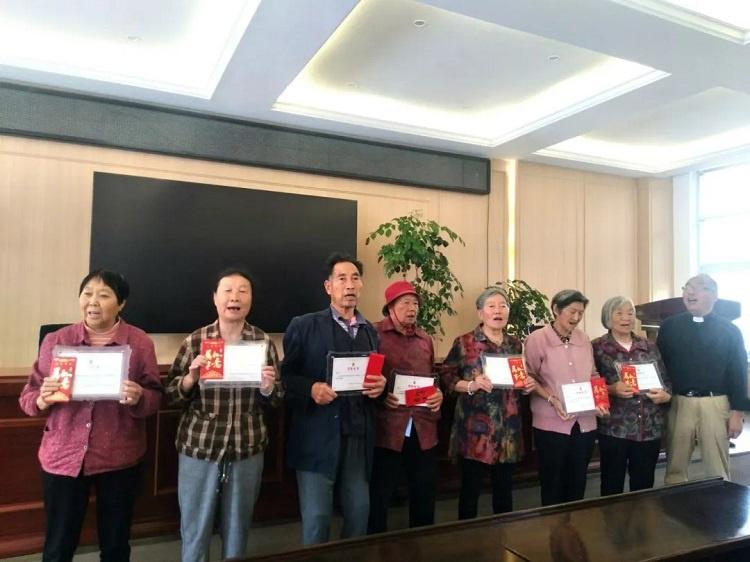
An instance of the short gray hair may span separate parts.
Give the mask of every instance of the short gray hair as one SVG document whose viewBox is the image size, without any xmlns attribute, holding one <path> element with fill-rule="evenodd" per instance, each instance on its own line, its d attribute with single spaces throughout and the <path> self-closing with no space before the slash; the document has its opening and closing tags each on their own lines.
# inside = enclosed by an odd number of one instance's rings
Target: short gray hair
<svg viewBox="0 0 750 562">
<path fill-rule="evenodd" d="M 510 306 L 510 300 L 506 291 L 502 287 L 495 285 L 488 287 L 482 291 L 476 300 L 476 310 L 482 310 L 487 300 L 492 297 L 497 295 L 501 295 L 505 300 L 507 305 Z"/>
<path fill-rule="evenodd" d="M 557 316 L 554 309 L 556 308 L 560 311 L 569 305 L 575 302 L 581 303 L 585 309 L 589 302 L 589 299 L 578 290 L 568 289 L 564 289 L 554 295 L 550 303 L 550 307 L 554 316 Z"/>
<path fill-rule="evenodd" d="M 620 296 L 614 296 L 607 300 L 602 307 L 601 314 L 601 322 L 605 329 L 610 330 L 611 328 L 611 318 L 614 311 L 625 304 L 629 304 L 634 308 L 634 304 L 632 300 L 626 297 Z"/>
<path fill-rule="evenodd" d="M 705 289 L 711 292 L 714 296 L 718 297 L 718 287 L 716 282 L 709 274 L 701 273 L 692 277 L 686 282 L 685 286 L 691 285 L 700 287 Z"/>
</svg>

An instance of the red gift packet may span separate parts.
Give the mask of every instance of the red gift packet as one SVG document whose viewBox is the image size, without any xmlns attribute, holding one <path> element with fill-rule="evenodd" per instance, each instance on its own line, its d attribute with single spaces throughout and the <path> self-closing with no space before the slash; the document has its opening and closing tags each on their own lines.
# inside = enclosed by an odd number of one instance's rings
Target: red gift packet
<svg viewBox="0 0 750 562">
<path fill-rule="evenodd" d="M 382 375 L 381 374 L 384 363 L 385 355 L 378 353 L 371 353 L 368 360 L 365 377 L 365 382 L 367 382 L 367 377 L 371 375 L 376 376 Z"/>
<path fill-rule="evenodd" d="M 513 388 L 524 388 L 526 383 L 527 377 L 528 376 L 526 372 L 523 360 L 521 357 L 512 357 L 507 359 L 510 369 L 513 382 Z"/>
<path fill-rule="evenodd" d="M 47 398 L 47 402 L 69 402 L 72 397 L 73 380 L 75 375 L 76 361 L 76 357 L 53 357 L 50 369 L 50 376 L 54 379 L 59 381 L 61 386 L 54 394 Z"/>
<path fill-rule="evenodd" d="M 405 402 L 408 407 L 424 404 L 429 397 L 436 393 L 437 390 L 435 386 L 427 386 L 427 387 L 407 389 L 405 392 Z"/>
<path fill-rule="evenodd" d="M 639 388 L 637 383 L 637 379 L 636 368 L 634 365 L 622 365 L 620 369 L 620 377 L 622 382 L 632 387 L 635 392 L 639 392 Z"/>
<path fill-rule="evenodd" d="M 610 404 L 608 391 L 605 379 L 601 377 L 595 377 L 591 379 L 591 383 L 593 394 L 595 407 L 609 408 Z"/>
<path fill-rule="evenodd" d="M 223 379 L 224 369 L 224 349 L 225 345 L 223 340 L 218 339 L 212 340 L 203 340 L 201 343 L 201 353 L 207 360 L 207 364 L 200 368 L 200 379 L 204 380 L 213 379 Z"/>
</svg>

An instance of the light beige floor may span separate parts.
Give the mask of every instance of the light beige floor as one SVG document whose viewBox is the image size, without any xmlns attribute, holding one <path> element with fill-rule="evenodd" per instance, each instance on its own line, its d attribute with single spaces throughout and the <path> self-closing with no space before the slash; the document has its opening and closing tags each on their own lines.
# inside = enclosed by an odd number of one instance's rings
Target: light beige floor
<svg viewBox="0 0 750 562">
<path fill-rule="evenodd" d="M 271 525 L 254 528 L 251 532 L 248 554 L 267 554 L 299 547 L 300 525 L 297 521 L 288 523 Z M 132 541 L 132 562 L 180 562 L 180 542 L 178 536 L 163 536 Z M 743 485 L 750 486 L 750 453 L 750 424 L 746 424 L 746 428 L 732 452 L 732 480 Z M 514 508 L 518 510 L 538 507 L 540 503 L 538 486 L 526 486 L 514 490 Z M 455 521 L 457 513 L 457 498 L 438 501 L 436 508 L 436 522 Z M 389 528 L 393 530 L 408 527 L 408 513 L 405 506 L 392 508 L 389 517 Z M 99 554 L 95 547 L 81 547 L 74 558 L 74 562 L 95 562 L 99 560 Z M 588 481 L 586 497 L 599 497 L 599 474 L 590 474 Z M 483 495 L 480 500 L 479 515 L 488 515 L 492 513 L 489 495 Z M 210 560 L 220 560 L 221 551 L 218 537 L 214 536 L 211 547 Z M 5 559 L 10 562 L 29 562 L 39 560 L 40 554 Z M 664 468 L 663 462 L 656 470 L 656 487 L 663 486 Z M 333 524 L 332 537 L 337 537 L 340 529 L 340 519 L 336 518 Z M 699 463 L 694 463 L 691 477 L 700 478 L 701 474 Z"/>
</svg>

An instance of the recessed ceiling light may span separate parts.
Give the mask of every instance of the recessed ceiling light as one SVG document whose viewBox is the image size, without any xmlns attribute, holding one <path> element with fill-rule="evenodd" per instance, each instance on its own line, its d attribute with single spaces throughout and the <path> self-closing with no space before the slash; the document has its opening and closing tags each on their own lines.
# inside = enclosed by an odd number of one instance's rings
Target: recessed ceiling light
<svg viewBox="0 0 750 562">
<path fill-rule="evenodd" d="M 560 60 L 560 56 L 558 55 L 551 55 L 547 57 L 549 62 L 557 62 Z"/>
<path fill-rule="evenodd" d="M 427 24 L 425 20 L 423 19 L 416 19 L 413 21 L 413 25 L 418 28 L 421 28 L 426 26 Z"/>
</svg>

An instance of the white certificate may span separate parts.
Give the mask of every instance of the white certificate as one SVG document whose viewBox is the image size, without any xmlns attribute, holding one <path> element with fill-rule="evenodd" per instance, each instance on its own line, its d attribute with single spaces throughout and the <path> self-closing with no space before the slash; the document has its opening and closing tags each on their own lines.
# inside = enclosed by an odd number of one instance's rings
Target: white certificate
<svg viewBox="0 0 750 562">
<path fill-rule="evenodd" d="M 651 389 L 662 389 L 663 385 L 660 379 L 655 363 L 651 362 L 647 363 L 635 363 L 631 364 L 635 367 L 638 388 L 643 392 L 646 392 Z"/>
<path fill-rule="evenodd" d="M 507 356 L 491 355 L 483 354 L 482 359 L 484 366 L 484 374 L 491 380 L 493 387 L 506 388 L 513 388 L 513 380 L 510 365 Z"/>
<path fill-rule="evenodd" d="M 328 360 L 329 364 L 328 383 L 335 392 L 340 393 L 358 393 L 365 389 L 363 385 L 369 360 L 369 352 L 363 353 L 329 353 Z"/>
<path fill-rule="evenodd" d="M 397 397 L 399 405 L 406 405 L 406 399 L 405 394 L 406 390 L 417 388 L 422 388 L 433 387 L 435 383 L 434 378 L 429 376 L 417 376 L 395 373 L 394 380 L 393 394 Z M 428 407 L 428 403 L 424 402 L 416 405 L 419 406 Z"/>
<path fill-rule="evenodd" d="M 70 347 L 56 346 L 53 352 L 55 356 L 76 358 L 76 365 L 72 391 L 72 400 L 86 400 L 107 399 L 120 400 L 122 382 L 127 379 L 130 354 L 130 346 L 80 347 Z"/>
<path fill-rule="evenodd" d="M 561 385 L 561 392 L 563 400 L 563 406 L 566 413 L 571 414 L 586 412 L 590 412 L 596 410 L 592 386 L 590 380 L 585 382 L 564 384 Z"/>
<path fill-rule="evenodd" d="M 225 345 L 224 356 L 223 379 L 206 379 L 200 382 L 209 385 L 218 386 L 225 384 L 259 387 L 262 381 L 262 368 L 266 365 L 267 351 L 267 345 L 265 341 L 258 341 L 232 345 Z"/>
</svg>

